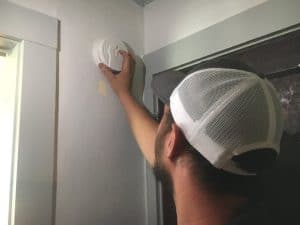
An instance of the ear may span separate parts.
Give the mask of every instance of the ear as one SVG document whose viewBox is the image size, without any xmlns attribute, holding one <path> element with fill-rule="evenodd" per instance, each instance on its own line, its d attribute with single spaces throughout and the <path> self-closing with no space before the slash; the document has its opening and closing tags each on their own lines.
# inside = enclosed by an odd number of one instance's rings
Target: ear
<svg viewBox="0 0 300 225">
<path fill-rule="evenodd" d="M 166 150 L 167 156 L 170 160 L 174 160 L 175 159 L 183 153 L 184 149 L 184 148 L 183 144 L 185 139 L 184 138 L 183 134 L 178 126 L 174 123 L 172 123 L 171 131 L 170 132 L 167 139 L 167 143 Z"/>
</svg>

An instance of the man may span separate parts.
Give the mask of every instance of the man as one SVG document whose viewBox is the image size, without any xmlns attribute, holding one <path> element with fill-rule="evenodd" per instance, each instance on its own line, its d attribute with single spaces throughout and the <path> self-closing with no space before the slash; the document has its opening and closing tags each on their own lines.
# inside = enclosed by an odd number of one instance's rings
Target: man
<svg viewBox="0 0 300 225">
<path fill-rule="evenodd" d="M 164 112 L 160 122 L 155 121 L 143 107 L 137 103 L 130 93 L 131 84 L 134 68 L 134 61 L 131 55 L 121 51 L 123 58 L 123 64 L 122 71 L 116 75 L 106 66 L 100 63 L 99 67 L 109 82 L 124 108 L 134 135 L 143 154 L 157 176 L 169 189 L 173 195 L 176 207 L 178 225 L 242 225 L 246 224 L 265 225 L 270 224 L 259 200 L 261 189 L 259 182 L 259 172 L 270 166 L 279 152 L 279 148 L 282 131 L 282 123 L 280 105 L 274 89 L 271 84 L 260 78 L 246 67 L 238 65 L 227 66 L 222 64 L 199 69 L 186 76 L 178 72 L 168 72 L 154 77 L 152 85 L 155 93 L 164 104 Z"/>
</svg>

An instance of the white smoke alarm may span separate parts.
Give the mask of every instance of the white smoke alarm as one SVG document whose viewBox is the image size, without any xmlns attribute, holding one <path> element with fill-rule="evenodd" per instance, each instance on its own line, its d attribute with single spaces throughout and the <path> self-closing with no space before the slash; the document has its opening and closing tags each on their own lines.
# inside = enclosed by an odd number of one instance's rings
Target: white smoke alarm
<svg viewBox="0 0 300 225">
<path fill-rule="evenodd" d="M 94 42 L 93 49 L 93 54 L 94 60 L 97 66 L 101 63 L 102 63 L 109 67 L 114 71 L 121 71 L 122 67 L 123 58 L 121 54 L 118 52 L 121 50 L 128 52 L 128 50 L 126 46 L 122 41 L 115 39 L 105 39 L 101 40 L 98 40 Z"/>
</svg>

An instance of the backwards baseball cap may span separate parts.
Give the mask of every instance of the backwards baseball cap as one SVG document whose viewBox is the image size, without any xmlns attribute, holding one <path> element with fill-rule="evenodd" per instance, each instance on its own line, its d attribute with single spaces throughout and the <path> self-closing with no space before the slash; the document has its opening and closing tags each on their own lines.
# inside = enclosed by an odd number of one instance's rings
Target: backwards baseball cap
<svg viewBox="0 0 300 225">
<path fill-rule="evenodd" d="M 187 75 L 178 71 L 168 71 L 154 76 L 152 82 L 152 87 L 156 95 L 163 103 L 168 104 L 175 122 L 182 132 L 189 143 L 205 158 L 215 167 L 239 175 L 256 175 L 241 168 L 233 158 L 240 155 L 254 150 L 267 149 L 272 149 L 278 156 L 280 149 L 280 142 L 282 134 L 283 123 L 280 103 L 276 91 L 270 82 L 265 79 L 260 78 L 257 74 L 250 70 L 241 69 L 241 66 L 226 66 L 216 62 L 216 65 L 209 65 L 204 68 L 199 68 Z"/>
</svg>

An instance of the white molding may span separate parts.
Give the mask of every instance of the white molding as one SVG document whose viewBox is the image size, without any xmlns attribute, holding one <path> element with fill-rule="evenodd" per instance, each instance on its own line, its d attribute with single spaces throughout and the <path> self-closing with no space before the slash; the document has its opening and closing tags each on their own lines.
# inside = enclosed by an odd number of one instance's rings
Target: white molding
<svg viewBox="0 0 300 225">
<path fill-rule="evenodd" d="M 54 224 L 55 216 L 55 199 L 56 137 L 56 88 L 57 68 L 58 34 L 58 20 L 49 16 L 27 9 L 4 0 L 0 0 L 0 47 L 9 53 L 11 49 L 17 44 L 15 48 L 19 48 L 20 52 L 19 65 L 19 86 L 20 90 L 19 115 L 16 138 L 14 158 L 16 163 L 13 170 L 16 178 L 13 182 L 12 202 L 16 206 L 11 208 L 11 224 L 20 225 L 26 224 L 37 225 L 43 224 L 48 225 Z"/>
<path fill-rule="evenodd" d="M 0 17 L 1 15 L 0 24 L 0 36 L 7 37 L 11 39 L 21 40 L 25 40 L 56 49 L 58 48 L 58 20 L 54 18 L 34 11 L 3 0 L 0 0 Z"/>
<path fill-rule="evenodd" d="M 27 41 L 23 41 L 22 46 L 20 69 L 20 92 L 19 115 L 18 134 L 15 153 L 17 160 L 16 170 L 15 199 L 15 210 L 11 216 L 16 219 L 14 225 L 23 225 L 27 224 L 34 225 L 52 225 L 54 220 L 54 204 L 55 190 L 54 186 L 55 178 L 54 174 L 55 166 L 55 152 L 56 147 L 55 143 L 56 95 L 56 67 L 57 53 L 56 49 L 51 48 Z"/>
<path fill-rule="evenodd" d="M 246 44 L 255 40 L 264 37 L 269 36 L 281 31 L 300 25 L 300 15 L 299 11 L 300 7 L 300 0 L 270 0 L 266 2 L 250 9 L 246 11 L 207 28 L 174 43 L 164 47 L 151 53 L 147 54 L 143 58 L 145 62 L 147 70 L 150 74 L 154 74 L 189 63 L 196 60 L 213 55 L 237 46 Z"/>
</svg>

